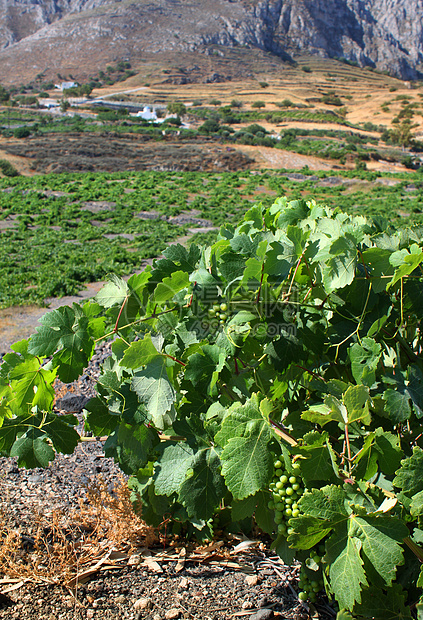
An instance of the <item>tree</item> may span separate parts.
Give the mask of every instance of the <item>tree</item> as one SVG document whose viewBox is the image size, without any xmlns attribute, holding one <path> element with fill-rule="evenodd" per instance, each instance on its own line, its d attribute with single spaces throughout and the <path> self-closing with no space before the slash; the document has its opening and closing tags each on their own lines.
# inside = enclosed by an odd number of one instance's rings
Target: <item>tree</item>
<svg viewBox="0 0 423 620">
<path fill-rule="evenodd" d="M 63 98 L 60 102 L 60 109 L 62 112 L 66 112 L 69 109 L 70 105 L 69 101 L 67 99 Z"/>
<path fill-rule="evenodd" d="M 391 141 L 395 144 L 402 145 L 403 149 L 411 145 L 412 145 L 414 137 L 412 131 L 418 125 L 410 123 L 412 122 L 408 119 L 404 119 L 401 123 L 397 123 L 395 127 L 390 131 Z"/>
<path fill-rule="evenodd" d="M 180 117 L 184 116 L 187 112 L 187 108 L 186 107 L 183 103 L 179 102 L 170 102 L 167 106 L 167 112 L 170 114 L 175 114 L 179 117 Z"/>
<path fill-rule="evenodd" d="M 9 93 L 7 91 L 4 87 L 0 85 L 0 103 L 4 103 L 8 101 L 10 97 Z"/>
</svg>

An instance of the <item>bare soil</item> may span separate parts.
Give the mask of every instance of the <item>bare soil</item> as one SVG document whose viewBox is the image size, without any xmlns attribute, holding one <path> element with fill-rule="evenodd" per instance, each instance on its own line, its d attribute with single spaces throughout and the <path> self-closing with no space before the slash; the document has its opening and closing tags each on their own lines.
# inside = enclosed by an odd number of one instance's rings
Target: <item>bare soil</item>
<svg viewBox="0 0 423 620">
<path fill-rule="evenodd" d="M 123 135 L 112 132 L 99 134 L 87 134 L 71 133 L 28 138 L 23 140 L 9 139 L 0 140 L 0 148 L 20 170 L 22 164 L 33 173 L 49 173 L 103 171 L 110 172 L 130 170 L 197 171 L 230 170 L 234 171 L 249 168 L 253 163 L 253 159 L 239 151 L 215 142 L 192 142 L 164 140 L 160 142 L 155 142 L 141 135 L 131 134 Z"/>
</svg>

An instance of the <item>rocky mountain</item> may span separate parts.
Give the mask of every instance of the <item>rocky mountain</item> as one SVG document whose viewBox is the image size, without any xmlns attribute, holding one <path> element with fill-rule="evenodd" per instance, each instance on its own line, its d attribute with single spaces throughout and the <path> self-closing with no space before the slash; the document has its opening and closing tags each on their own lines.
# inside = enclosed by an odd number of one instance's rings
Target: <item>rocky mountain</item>
<svg viewBox="0 0 423 620">
<path fill-rule="evenodd" d="M 73 71 L 76 76 L 83 68 L 103 68 L 106 62 L 157 55 L 210 54 L 212 46 L 257 48 L 286 59 L 297 53 L 311 53 L 326 57 L 339 57 L 382 70 L 406 79 L 419 77 L 418 69 L 423 60 L 423 0 L 0 0 L 0 80 L 17 81 L 30 74 Z"/>
</svg>

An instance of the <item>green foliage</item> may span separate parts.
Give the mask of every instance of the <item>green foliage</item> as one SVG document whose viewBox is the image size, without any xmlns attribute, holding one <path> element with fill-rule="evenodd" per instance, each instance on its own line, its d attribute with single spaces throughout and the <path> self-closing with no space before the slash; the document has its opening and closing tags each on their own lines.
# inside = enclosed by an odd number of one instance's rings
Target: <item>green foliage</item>
<svg viewBox="0 0 423 620">
<path fill-rule="evenodd" d="M 300 599 L 313 598 L 323 585 L 341 608 L 339 618 L 411 617 L 410 606 L 421 597 L 423 447 L 421 425 L 423 414 L 423 371 L 421 349 L 423 239 L 421 229 L 381 232 L 380 227 L 361 215 L 350 215 L 310 201 L 279 199 L 269 208 L 253 205 L 236 228 L 227 223 L 210 247 L 171 245 L 161 258 L 127 281 L 114 276 L 92 302 L 46 313 L 36 335 L 15 345 L 14 352 L 6 355 L 0 370 L 0 453 L 15 456 L 23 467 L 47 466 L 55 451 L 72 451 L 78 439 L 73 416 L 56 416 L 52 411 L 54 377 L 69 381 L 81 374 L 94 351 L 94 338 L 114 338 L 111 355 L 103 364 L 95 397 L 86 408 L 86 428 L 109 434 L 104 451 L 118 462 L 143 505 L 146 520 L 158 526 L 164 515 L 193 529 L 200 538 L 212 537 L 216 510 L 224 504 L 235 522 L 255 517 L 258 524 L 275 537 L 274 548 L 285 561 L 303 560 Z"/>
<path fill-rule="evenodd" d="M 187 227 L 174 225 L 171 218 L 191 209 L 198 209 L 200 218 L 209 219 L 216 228 L 225 222 L 235 223 L 257 198 L 258 191 L 263 206 L 271 206 L 275 194 L 286 194 L 292 199 L 301 198 L 302 192 L 312 192 L 316 199 L 350 212 L 376 217 L 381 230 L 390 223 L 394 226 L 423 222 L 423 216 L 419 207 L 422 199 L 421 177 L 419 173 L 398 173 L 394 176 L 365 171 L 337 172 L 338 184 L 330 185 L 326 182 L 327 173 L 304 174 L 302 179 L 290 179 L 292 171 L 268 172 L 252 175 L 248 172 L 226 173 L 174 172 L 139 172 L 59 174 L 32 177 L 0 178 L 0 198 L 0 217 L 2 230 L 1 235 L 2 248 L 7 259 L 0 264 L 0 307 L 32 303 L 43 305 L 45 298 L 76 294 L 88 282 L 104 280 L 111 271 L 122 277 L 140 268 L 143 260 L 159 256 L 168 243 L 187 231 Z M 192 239 L 197 243 L 212 243 L 218 232 L 212 230 L 208 233 L 199 233 Z M 111 205 L 93 214 L 83 203 L 90 202 L 95 210 L 101 200 Z M 296 149 L 303 144 L 294 133 L 285 136 L 281 142 L 291 140 Z M 0 163 L 2 173 L 18 174 L 6 163 Z M 396 186 L 372 181 L 380 177 L 380 181 L 394 179 Z M 267 134 L 263 139 L 251 133 L 251 140 L 272 140 Z M 417 188 L 409 192 L 410 182 Z M 334 263 L 340 259 L 332 257 Z"/>
<path fill-rule="evenodd" d="M 19 139 L 28 137 L 31 133 L 30 129 L 27 127 L 19 127 L 15 129 L 13 133 L 16 138 L 20 138 Z"/>
<path fill-rule="evenodd" d="M 183 103 L 174 101 L 176 102 L 170 102 L 167 106 L 167 110 L 169 114 L 175 114 L 179 117 L 180 117 L 184 116 L 187 112 L 186 106 Z"/>
<path fill-rule="evenodd" d="M 19 172 L 16 169 L 9 161 L 5 160 L 0 160 L 0 170 L 3 175 L 7 177 L 12 177 L 19 176 Z"/>
</svg>

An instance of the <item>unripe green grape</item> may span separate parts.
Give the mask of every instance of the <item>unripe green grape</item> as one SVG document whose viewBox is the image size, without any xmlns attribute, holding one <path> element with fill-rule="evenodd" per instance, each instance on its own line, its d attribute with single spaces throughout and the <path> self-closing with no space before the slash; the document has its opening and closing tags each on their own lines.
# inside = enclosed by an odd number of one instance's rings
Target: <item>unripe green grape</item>
<svg viewBox="0 0 423 620">
<path fill-rule="evenodd" d="M 289 482 L 291 485 L 296 483 L 297 482 L 297 478 L 294 476 L 290 476 L 289 478 Z"/>
<path fill-rule="evenodd" d="M 300 514 L 300 511 L 297 509 L 293 510 L 292 511 L 292 516 L 293 518 L 297 518 Z"/>
<path fill-rule="evenodd" d="M 286 493 L 289 497 L 290 496 L 294 494 L 294 489 L 293 491 L 292 487 L 288 487 L 287 489 L 286 487 Z"/>
<path fill-rule="evenodd" d="M 279 468 L 275 470 L 275 477 L 279 477 L 278 478 L 282 477 L 283 471 L 281 468 Z M 282 481 L 281 479 L 280 481 Z"/>
<path fill-rule="evenodd" d="M 291 508 L 287 508 L 285 511 L 285 515 L 289 517 L 293 516 L 292 515 L 292 510 Z"/>
<path fill-rule="evenodd" d="M 286 489 L 284 488 L 280 488 L 278 492 L 280 497 L 284 497 L 286 494 Z"/>
<path fill-rule="evenodd" d="M 220 311 L 220 305 L 218 304 L 214 304 L 213 307 L 213 309 L 215 312 L 216 313 Z"/>
<path fill-rule="evenodd" d="M 208 316 L 211 318 L 215 317 L 216 313 L 214 309 L 209 309 L 208 312 Z"/>
<path fill-rule="evenodd" d="M 292 465 L 292 467 L 295 471 L 296 470 L 300 469 L 300 464 L 298 462 L 294 462 Z"/>
<path fill-rule="evenodd" d="M 285 499 L 285 503 L 286 505 L 290 505 L 292 504 L 294 500 L 293 501 L 292 497 L 286 497 Z"/>
<path fill-rule="evenodd" d="M 282 463 L 279 459 L 275 461 L 274 464 L 275 469 L 281 468 L 282 467 Z"/>
<path fill-rule="evenodd" d="M 276 484 L 276 489 L 280 490 L 281 488 L 282 490 L 283 486 L 282 482 L 278 481 Z"/>
<path fill-rule="evenodd" d="M 280 483 L 281 481 L 284 485 L 288 482 L 288 478 L 287 476 L 283 474 L 283 476 L 281 473 L 279 480 L 280 478 Z"/>
<path fill-rule="evenodd" d="M 226 321 L 227 318 L 227 314 L 225 313 L 220 313 L 220 316 L 221 320 Z"/>
<path fill-rule="evenodd" d="M 298 596 L 299 600 L 306 602 L 308 598 L 308 594 L 306 592 L 302 591 L 303 592 L 299 592 Z"/>
<path fill-rule="evenodd" d="M 300 485 L 298 483 L 294 483 L 293 482 L 292 487 L 294 491 L 298 491 L 300 489 Z"/>
<path fill-rule="evenodd" d="M 225 304 L 224 302 L 220 304 L 220 310 L 223 310 L 221 311 L 226 312 L 227 308 L 228 308 L 226 302 Z"/>
<path fill-rule="evenodd" d="M 275 508 L 275 503 L 273 501 L 269 501 L 267 505 L 269 510 L 274 510 Z"/>
</svg>

